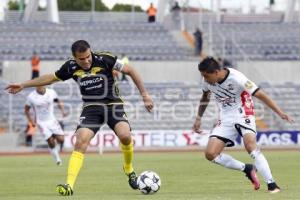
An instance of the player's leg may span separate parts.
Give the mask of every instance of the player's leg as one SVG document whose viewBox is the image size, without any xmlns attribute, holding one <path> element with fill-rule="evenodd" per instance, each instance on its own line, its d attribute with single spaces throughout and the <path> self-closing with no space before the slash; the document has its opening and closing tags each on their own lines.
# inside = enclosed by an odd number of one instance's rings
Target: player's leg
<svg viewBox="0 0 300 200">
<path fill-rule="evenodd" d="M 124 160 L 123 161 L 123 169 L 125 173 L 128 177 L 129 178 L 128 182 L 132 189 L 136 189 L 138 188 L 137 183 L 137 177 L 134 171 L 132 161 L 133 163 L 133 139 L 131 134 L 129 122 L 127 121 L 125 111 L 124 113 L 123 105 L 116 105 L 114 106 L 110 106 L 109 105 L 107 115 L 108 113 L 107 123 L 112 130 L 114 130 L 115 134 L 116 134 L 120 141 L 120 144 L 123 155 Z"/>
<path fill-rule="evenodd" d="M 95 133 L 91 130 L 87 128 L 79 128 L 76 132 L 76 139 L 74 151 L 72 153 L 69 161 L 67 179 L 67 184 L 68 184 L 73 188 L 74 185 L 77 177 L 82 166 L 84 158 L 84 155 L 91 140 L 94 137 Z"/>
<path fill-rule="evenodd" d="M 60 157 L 59 155 L 58 148 L 56 148 L 56 145 L 55 138 L 53 135 L 51 136 L 47 139 L 48 146 L 49 148 L 49 150 L 55 161 L 57 165 L 61 165 L 62 162 Z"/>
<path fill-rule="evenodd" d="M 209 140 L 205 154 L 207 159 L 213 162 L 229 169 L 232 169 L 241 171 L 245 173 L 246 175 L 250 180 L 254 186 L 255 190 L 259 189 L 260 185 L 259 181 L 256 175 L 253 165 L 247 164 L 235 159 L 231 156 L 227 154 L 221 153 L 223 149 L 225 146 L 224 139 L 226 138 L 221 138 L 211 137 Z"/>
<path fill-rule="evenodd" d="M 235 159 L 231 156 L 222 152 L 225 146 L 225 144 L 224 140 L 226 140 L 225 138 L 215 137 L 210 137 L 205 152 L 206 159 L 227 168 L 232 169 L 238 170 L 242 171 L 245 167 L 245 164 Z"/>
<path fill-rule="evenodd" d="M 130 132 L 130 128 L 127 122 L 123 122 L 123 121 L 117 123 L 114 128 L 114 131 L 118 137 L 120 141 L 121 150 L 122 150 L 124 158 L 124 162 L 123 165 L 125 173 L 128 174 L 132 172 L 133 170 L 132 162 L 133 160 L 133 141 Z"/>
<path fill-rule="evenodd" d="M 256 134 L 250 131 L 248 131 L 244 129 L 243 132 L 243 139 L 245 147 L 245 148 L 250 155 L 254 160 L 254 164 L 258 172 L 263 176 L 264 180 L 268 185 L 268 189 L 271 193 L 275 193 L 280 192 L 280 189 L 275 182 L 272 175 L 268 162 L 262 153 L 257 146 L 256 139 Z"/>
<path fill-rule="evenodd" d="M 133 163 L 133 150 L 134 152 L 133 144 L 133 140 L 131 136 L 129 124 L 127 122 L 121 121 L 116 124 L 114 128 L 114 131 L 118 137 L 120 141 L 120 144 L 123 155 L 124 160 L 123 161 L 123 169 L 126 175 L 128 176 L 129 180 L 129 184 L 133 190 L 138 188 L 137 183 L 137 177 L 135 172 L 134 171 L 132 161 Z"/>
<path fill-rule="evenodd" d="M 254 186 L 254 189 L 259 189 L 260 184 L 255 172 L 254 166 L 250 164 L 246 164 L 238 160 L 227 154 L 221 153 L 225 146 L 229 147 L 234 146 L 234 142 L 236 138 L 238 133 L 235 127 L 227 126 L 216 126 L 213 130 L 213 131 L 207 146 L 206 155 L 207 159 L 212 161 L 213 162 L 230 169 L 238 170 L 244 172 L 246 175 L 251 181 Z"/>
<path fill-rule="evenodd" d="M 234 127 L 221 125 L 221 123 L 218 123 L 214 129 L 213 129 L 206 148 L 205 155 L 208 160 L 225 167 L 231 169 L 239 170 L 243 170 L 245 168 L 245 164 L 235 159 L 229 155 L 227 154 L 222 153 L 223 149 L 227 146 L 227 147 L 234 146 L 234 141 L 236 137 L 237 133 Z"/>
<path fill-rule="evenodd" d="M 60 153 L 61 153 L 63 148 L 64 140 L 64 135 L 62 135 L 54 134 L 54 135 L 56 142 L 57 146 L 56 144 L 56 148 L 59 154 Z M 57 165 L 62 165 L 62 160 L 60 159 L 57 163 Z"/>
<path fill-rule="evenodd" d="M 67 175 L 67 179 L 66 184 L 61 184 L 57 186 L 58 193 L 64 196 L 68 196 L 73 194 L 73 190 L 75 182 L 83 164 L 84 159 L 84 155 L 87 149 L 90 142 L 99 129 L 104 120 L 99 117 L 99 112 L 101 112 L 101 107 L 89 106 L 84 108 L 81 114 L 80 119 L 80 123 L 75 133 L 76 137 L 76 140 L 74 149 L 69 160 Z"/>
<path fill-rule="evenodd" d="M 52 155 L 55 160 L 55 161 L 58 165 L 60 161 L 61 163 L 61 160 L 59 156 L 57 148 L 56 149 L 55 139 L 53 135 L 53 133 L 50 127 L 52 126 L 52 122 L 50 121 L 45 121 L 47 122 L 39 123 L 37 124 L 41 134 L 43 135 L 48 145 L 50 154 Z"/>
<path fill-rule="evenodd" d="M 76 138 L 75 147 L 70 157 L 68 167 L 66 184 L 61 184 L 57 186 L 57 189 L 58 193 L 64 196 L 68 196 L 73 194 L 73 190 L 75 182 L 83 164 L 84 159 L 84 155 L 89 144 L 91 140 L 94 136 L 95 135 L 93 131 L 87 128 L 79 128 L 76 132 Z"/>
<path fill-rule="evenodd" d="M 59 135 L 55 134 L 55 138 L 57 143 L 59 146 L 59 152 L 62 152 L 63 147 L 64 143 L 64 135 Z"/>
<path fill-rule="evenodd" d="M 57 165 L 61 165 L 62 164 L 62 160 L 61 159 L 59 156 L 59 151 L 60 153 L 64 140 L 64 134 L 61 128 L 61 127 L 56 119 L 54 119 L 47 122 L 47 129 L 52 133 L 51 138 L 51 140 L 55 140 L 53 142 L 54 145 L 53 150 L 54 155 L 55 153 L 56 163 Z"/>
<path fill-rule="evenodd" d="M 58 145 L 59 145 L 59 151 L 61 152 L 63 147 L 64 141 L 64 133 L 60 124 L 55 118 L 52 123 L 51 128 L 52 133 L 54 133 L 54 136 Z"/>
<path fill-rule="evenodd" d="M 58 148 L 60 152 L 61 151 L 63 146 L 64 140 L 64 133 L 59 123 L 56 119 L 53 119 L 47 123 L 47 127 L 52 134 L 53 132 L 52 136 L 55 138 L 56 142 L 59 146 L 56 148 Z"/>
</svg>

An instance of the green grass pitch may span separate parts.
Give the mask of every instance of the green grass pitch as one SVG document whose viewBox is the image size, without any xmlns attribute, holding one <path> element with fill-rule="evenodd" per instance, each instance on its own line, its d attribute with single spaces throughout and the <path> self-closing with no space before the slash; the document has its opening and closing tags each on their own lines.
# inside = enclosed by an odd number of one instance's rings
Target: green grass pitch
<svg viewBox="0 0 300 200">
<path fill-rule="evenodd" d="M 137 191 L 130 189 L 127 183 L 127 179 L 123 173 L 121 165 L 122 157 L 120 153 L 106 154 L 101 156 L 97 154 L 86 154 L 84 165 L 78 178 L 74 190 L 74 195 L 71 197 L 62 197 L 57 194 L 55 190 L 57 184 L 65 182 L 69 154 L 63 156 L 64 164 L 59 167 L 55 165 L 50 154 L 44 155 L 4 156 L 0 156 L 0 200 L 15 200 L 19 199 L 32 200 L 73 199 L 87 200 L 92 199 L 123 200 L 147 200 L 151 199 L 160 200 L 203 200 L 207 199 L 218 200 L 229 200 L 254 199 L 271 200 L 280 199 L 284 200 L 299 199 L 300 195 L 299 185 L 300 175 L 300 157 L 298 151 L 266 151 L 265 149 L 264 153 L 268 160 L 272 170 L 273 174 L 279 185 L 283 189 L 281 193 L 275 194 L 269 194 L 261 176 L 259 176 L 262 184 L 260 191 L 254 191 L 250 183 L 241 172 L 226 169 L 211 163 L 205 160 L 202 152 L 183 152 L 161 153 L 135 153 L 135 169 L 139 173 L 145 170 L 152 170 L 156 172 L 160 175 L 162 182 L 162 186 L 159 192 L 153 195 L 144 195 Z M 251 162 L 251 158 L 243 151 L 240 152 L 235 151 L 227 153 L 245 162 Z"/>
</svg>

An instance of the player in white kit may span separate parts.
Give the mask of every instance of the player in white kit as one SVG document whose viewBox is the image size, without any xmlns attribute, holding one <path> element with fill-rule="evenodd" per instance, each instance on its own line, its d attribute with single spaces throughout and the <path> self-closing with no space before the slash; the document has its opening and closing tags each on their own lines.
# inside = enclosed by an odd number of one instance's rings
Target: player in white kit
<svg viewBox="0 0 300 200">
<path fill-rule="evenodd" d="M 57 165 L 61 165 L 62 161 L 59 155 L 59 150 L 61 150 L 64 142 L 64 134 L 62 128 L 57 120 L 54 115 L 54 102 L 57 102 L 63 116 L 66 116 L 62 102 L 58 98 L 57 93 L 52 89 L 46 88 L 43 86 L 39 86 L 27 96 L 25 108 L 25 114 L 29 122 L 30 123 L 35 126 L 37 124 L 41 134 L 43 135 L 48 144 L 50 152 L 53 156 Z M 35 115 L 35 120 L 31 118 L 30 112 L 30 108 L 33 108 Z M 58 142 L 59 146 L 56 145 Z"/>
<path fill-rule="evenodd" d="M 220 111 L 219 121 L 212 131 L 206 148 L 205 155 L 208 160 L 227 168 L 237 170 L 243 171 L 253 184 L 255 190 L 260 189 L 260 182 L 256 175 L 256 170 L 261 174 L 267 184 L 269 193 L 276 193 L 281 191 L 273 178 L 268 162 L 258 147 L 256 141 L 256 129 L 253 100 L 251 96 L 254 96 L 263 102 L 284 120 L 292 123 L 293 119 L 281 110 L 273 100 L 242 73 L 232 68 L 222 68 L 218 62 L 213 57 L 207 57 L 197 66 L 204 79 L 203 88 L 203 93 L 201 98 L 197 116 L 192 129 L 197 133 L 201 133 L 201 119 L 210 100 L 210 95 L 213 94 Z M 234 142 L 238 135 L 242 137 L 245 148 L 250 155 L 254 160 L 254 165 L 244 163 L 235 159 L 229 155 L 222 153 L 224 148 L 234 146 Z"/>
</svg>

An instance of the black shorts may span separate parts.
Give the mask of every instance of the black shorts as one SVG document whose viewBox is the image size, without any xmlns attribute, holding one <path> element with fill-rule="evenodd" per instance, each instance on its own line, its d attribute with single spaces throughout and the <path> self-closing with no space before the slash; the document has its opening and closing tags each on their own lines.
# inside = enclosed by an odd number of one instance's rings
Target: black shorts
<svg viewBox="0 0 300 200">
<path fill-rule="evenodd" d="M 119 122 L 123 121 L 128 123 L 129 125 L 126 114 L 124 110 L 123 105 L 117 104 L 115 105 L 91 105 L 83 108 L 82 112 L 80 116 L 79 124 L 76 129 L 83 128 L 88 128 L 90 129 L 96 134 L 103 124 L 106 123 L 113 131 L 115 126 L 118 122 Z"/>
</svg>

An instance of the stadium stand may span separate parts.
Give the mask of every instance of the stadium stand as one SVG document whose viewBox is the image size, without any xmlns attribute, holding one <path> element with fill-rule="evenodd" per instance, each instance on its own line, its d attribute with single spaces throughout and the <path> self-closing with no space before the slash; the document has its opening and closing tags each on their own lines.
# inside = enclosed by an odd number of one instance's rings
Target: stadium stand
<svg viewBox="0 0 300 200">
<path fill-rule="evenodd" d="M 186 53 L 176 43 L 166 29 L 162 26 L 158 24 L 150 25 L 146 23 L 135 24 L 125 23 L 107 23 L 98 22 L 90 24 L 84 23 L 80 24 L 76 24 L 78 28 L 79 32 L 71 31 L 71 29 L 75 24 L 69 23 L 63 25 L 59 25 L 47 23 L 29 23 L 25 24 L 21 23 L 4 23 L 0 24 L 1 33 L 0 34 L 0 51 L 1 55 L 0 59 L 5 60 L 28 60 L 31 54 L 34 50 L 38 52 L 42 60 L 64 60 L 71 56 L 69 48 L 69 44 L 79 39 L 85 39 L 92 42 L 93 47 L 106 51 L 114 52 L 116 54 L 120 54 L 125 53 L 132 60 L 176 60 L 183 59 L 187 57 Z"/>
<path fill-rule="evenodd" d="M 220 22 L 217 22 L 217 17 L 215 13 L 199 13 L 196 12 L 192 13 L 184 13 L 184 26 L 185 30 L 192 34 L 196 27 L 198 27 L 204 32 L 204 43 L 208 44 L 211 49 L 211 54 L 217 55 L 228 58 L 233 61 L 246 60 L 299 60 L 300 58 L 299 54 L 300 48 L 299 42 L 300 38 L 299 34 L 300 26 L 299 21 L 294 21 L 286 23 L 282 21 L 284 16 L 282 12 L 277 12 L 265 14 L 236 14 L 222 13 L 221 16 Z M 164 25 L 170 30 L 176 29 L 172 23 L 171 14 L 165 17 Z"/>
<path fill-rule="evenodd" d="M 156 130 L 190 130 L 192 125 L 201 93 L 201 84 L 188 82 L 172 82 L 146 83 L 146 86 L 153 97 L 155 104 L 155 108 L 154 112 L 150 114 L 146 112 L 142 101 L 136 88 L 130 83 L 122 83 L 119 84 L 122 96 L 126 103 L 126 110 L 133 129 L 138 130 L 143 130 L 147 129 Z M 295 118 L 299 117 L 300 100 L 300 85 L 293 83 L 287 82 L 282 84 L 261 83 L 260 87 L 266 91 L 277 101 L 280 106 Z M 76 128 L 77 122 L 81 109 L 81 98 L 76 83 L 72 81 L 57 83 L 52 86 L 63 101 L 66 109 L 70 114 L 65 121 L 65 129 L 71 131 Z M 300 127 L 300 123 L 296 121 L 293 125 L 285 123 L 271 112 L 268 108 L 261 104 L 256 104 L 257 118 L 265 123 L 269 129 L 280 130 L 298 130 Z M 19 132 L 23 130 L 26 125 L 26 119 L 24 115 L 25 96 L 33 89 L 28 89 L 12 97 L 12 118 L 14 131 Z M 214 125 L 217 119 L 216 114 L 218 110 L 215 103 L 211 102 L 205 115 L 203 125 L 203 129 L 211 129 Z M 1 90 L 1 94 L 0 98 L 1 102 L 0 106 L 3 111 L 2 120 L 9 120 L 9 96 Z M 6 85 L 2 82 L 0 85 L 0 90 Z M 59 120 L 62 116 L 57 116 Z"/>
<path fill-rule="evenodd" d="M 5 22 L 0 23 L 0 60 L 28 60 L 33 50 L 38 52 L 42 60 L 64 60 L 71 56 L 70 54 L 69 45 L 73 42 L 79 39 L 84 39 L 88 41 L 93 41 L 92 45 L 95 49 L 98 48 L 102 51 L 109 51 L 118 54 L 126 53 L 130 60 L 176 60 L 185 59 L 189 56 L 186 51 L 180 47 L 172 37 L 168 30 L 158 23 L 150 24 L 145 21 L 141 21 L 142 17 L 138 14 L 137 19 L 141 20 L 132 24 L 128 18 L 128 14 L 123 15 L 118 13 L 97 13 L 92 22 L 88 21 L 90 14 L 87 12 L 60 12 L 62 23 L 60 24 L 47 23 L 41 20 L 46 16 L 44 12 L 38 12 L 39 16 L 35 17 L 40 20 L 27 23 L 18 22 L 19 14 L 16 12 L 8 12 Z M 72 30 L 75 25 L 78 31 Z"/>
<path fill-rule="evenodd" d="M 135 14 L 134 23 L 130 22 L 132 17 L 129 13 L 96 13 L 91 23 L 91 14 L 88 12 L 59 12 L 62 24 L 53 24 L 44 22 L 46 18 L 46 12 L 37 12 L 36 20 L 25 24 L 17 21 L 20 17 L 18 12 L 11 11 L 7 13 L 5 22 L 0 23 L 0 60 L 27 60 L 34 49 L 41 55 L 41 59 L 48 60 L 63 60 L 70 57 L 69 50 L 69 44 L 74 40 L 83 38 L 87 40 L 94 41 L 92 46 L 101 48 L 101 50 L 111 51 L 117 54 L 126 53 L 131 60 L 173 60 L 190 59 L 191 55 L 175 41 L 170 32 L 171 26 L 168 22 L 170 17 L 165 19 L 164 26 L 160 23 L 148 24 L 144 13 L 139 13 Z M 282 14 L 275 13 L 271 15 L 247 15 L 242 17 L 239 15 L 222 15 L 222 23 L 217 23 L 215 14 L 203 14 L 201 17 L 201 24 L 205 38 L 210 31 L 211 26 L 212 42 L 211 46 L 214 54 L 223 56 L 233 60 L 242 60 L 246 57 L 251 60 L 300 60 L 300 27 L 299 23 L 282 23 Z M 193 30 L 199 23 L 199 16 L 195 14 L 186 14 L 186 30 Z M 75 26 L 75 22 L 79 32 L 69 31 Z M 198 20 L 187 20 L 193 17 Z"/>
<path fill-rule="evenodd" d="M 212 44 L 215 54 L 222 55 L 233 60 L 242 60 L 246 57 L 251 60 L 300 60 L 300 36 L 300 23 L 216 23 L 212 25 L 213 31 L 213 44 Z M 208 24 L 206 27 L 208 31 Z"/>
</svg>

